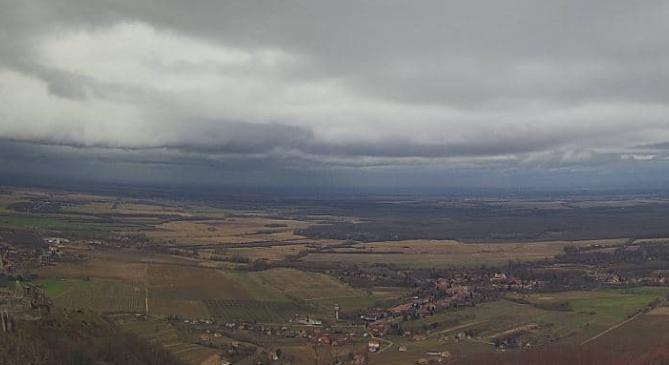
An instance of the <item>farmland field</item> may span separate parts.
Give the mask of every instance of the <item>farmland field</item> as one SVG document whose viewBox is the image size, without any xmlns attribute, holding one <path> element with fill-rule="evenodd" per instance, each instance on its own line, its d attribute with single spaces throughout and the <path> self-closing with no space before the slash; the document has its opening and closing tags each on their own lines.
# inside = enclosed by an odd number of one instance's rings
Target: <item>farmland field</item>
<svg viewBox="0 0 669 365">
<path fill-rule="evenodd" d="M 504 265 L 511 261 L 534 261 L 553 257 L 563 252 L 563 248 L 568 245 L 585 246 L 593 244 L 610 245 L 619 245 L 627 241 L 624 239 L 604 240 L 532 242 L 514 243 L 461 243 L 457 241 L 445 240 L 415 240 L 409 241 L 375 242 L 354 245 L 350 248 L 339 248 L 332 251 L 310 254 L 302 259 L 309 262 L 339 262 L 353 264 L 391 264 L 402 267 L 468 267 L 484 265 Z"/>
<path fill-rule="evenodd" d="M 383 300 L 382 296 L 377 296 L 360 289 L 353 288 L 339 280 L 323 274 L 303 272 L 291 269 L 273 269 L 250 274 L 254 280 L 276 289 L 288 297 L 300 302 L 304 302 L 316 307 L 321 315 L 331 316 L 334 304 L 339 304 L 343 312 L 350 312 L 372 307 Z M 396 299 L 398 295 L 390 295 L 387 299 Z"/>
<path fill-rule="evenodd" d="M 243 319 L 261 322 L 280 323 L 284 323 L 298 316 L 302 316 L 313 312 L 313 309 L 307 305 L 301 305 L 291 302 L 278 302 L 251 300 L 205 300 L 206 305 L 213 317 L 221 320 L 232 321 Z"/>
<path fill-rule="evenodd" d="M 222 362 L 219 357 L 220 351 L 196 344 L 185 342 L 174 327 L 162 320 L 142 320 L 115 318 L 115 322 L 124 330 L 134 334 L 148 341 L 162 346 L 180 359 L 189 364 L 198 365 L 213 357 L 219 358 L 217 365 Z"/>
<path fill-rule="evenodd" d="M 669 247 L 666 234 L 618 236 L 617 232 L 638 232 L 641 226 L 603 232 L 603 218 L 638 208 L 638 218 L 654 217 L 651 226 L 657 228 L 667 211 L 655 206 L 638 206 L 628 201 L 574 204 L 566 200 L 546 201 L 375 201 L 360 203 L 356 199 L 320 202 L 310 200 L 255 202 L 229 202 L 146 199 L 26 191 L 0 197 L 0 245 L 12 264 L 25 260 L 34 267 L 27 277 L 43 286 L 60 314 L 82 309 L 101 313 L 127 331 L 158 344 L 194 365 L 225 353 L 234 361 L 250 361 L 254 350 L 263 359 L 278 347 L 309 365 L 315 357 L 340 350 L 344 363 L 350 363 L 350 350 L 365 352 L 373 365 L 404 365 L 445 350 L 453 354 L 452 364 L 497 355 L 530 353 L 535 349 L 575 346 L 586 349 L 615 343 L 621 357 L 631 351 L 630 342 L 640 351 L 653 350 L 653 344 L 644 344 L 626 331 L 669 343 L 669 311 L 662 301 L 669 293 Z M 577 220 L 585 210 L 598 216 L 602 225 L 591 230 L 584 220 L 573 233 L 560 219 Z M 371 333 L 384 350 L 371 355 L 365 349 Z M 4 294 L 11 295 L 11 281 L 19 276 L 12 273 L 2 282 Z M 318 326 L 308 326 L 291 320 L 307 317 L 324 322 Z M 507 221 L 486 227 L 502 213 Z M 56 245 L 50 237 L 67 238 Z M 335 323 L 335 308 L 341 316 Z M 26 270 L 12 265 L 10 270 Z M 97 231 L 101 236 L 85 235 Z"/>
<path fill-rule="evenodd" d="M 161 316 L 177 315 L 186 318 L 203 318 L 216 317 L 220 318 L 278 322 L 294 318 L 295 314 L 322 313 L 331 316 L 334 303 L 340 304 L 343 311 L 350 311 L 371 307 L 379 298 L 365 291 L 353 288 L 338 280 L 323 274 L 302 272 L 294 269 L 275 269 L 259 272 L 241 272 L 169 263 L 122 262 L 123 256 L 100 256 L 84 262 L 44 267 L 41 272 L 42 282 L 58 306 L 69 308 L 83 308 L 104 312 L 148 312 L 152 315 Z"/>
<path fill-rule="evenodd" d="M 189 217 L 193 215 L 178 207 L 172 206 L 170 207 L 157 204 L 145 204 L 129 202 L 119 202 L 111 199 L 107 201 L 99 201 L 86 202 L 82 204 L 67 206 L 62 209 L 65 212 L 90 214 L 94 215 L 103 214 L 127 215 L 129 216 L 136 215 L 144 216 L 148 215 L 165 216 L 172 216 Z"/>
<path fill-rule="evenodd" d="M 592 347 L 605 346 L 611 351 L 619 356 L 623 356 L 630 353 L 642 353 L 650 351 L 660 345 L 666 345 L 669 341 L 669 326 L 668 307 L 659 307 L 634 320 L 622 327 L 614 330 L 600 337 L 587 345 Z"/>
<path fill-rule="evenodd" d="M 242 280 L 243 276 L 233 272 L 184 266 L 164 265 L 150 265 L 148 272 L 150 313 L 158 315 L 177 315 L 188 318 L 200 318 L 221 315 L 222 311 L 214 303 L 233 303 L 237 301 L 243 301 L 263 303 L 278 302 L 291 304 L 285 296 L 269 287 L 262 286 L 247 280 Z M 250 319 L 261 320 L 266 317 L 265 309 L 262 305 L 258 307 L 260 312 L 259 317 L 254 316 L 252 310 L 249 316 L 241 317 L 237 319 Z"/>
<path fill-rule="evenodd" d="M 287 296 L 303 300 L 313 300 L 333 298 L 337 298 L 358 297 L 367 295 L 365 292 L 351 287 L 329 276 L 322 274 L 304 272 L 292 269 L 273 269 L 264 271 L 251 273 L 249 275 L 256 281 L 264 285 L 274 288 Z"/>
<path fill-rule="evenodd" d="M 53 278 L 82 279 L 86 277 L 91 277 L 107 279 L 132 280 L 139 281 L 144 280 L 146 269 L 146 264 L 140 263 L 119 262 L 114 260 L 99 259 L 95 258 L 79 263 L 64 263 L 54 266 L 47 266 L 40 269 L 40 276 L 48 278 Z"/>
<path fill-rule="evenodd" d="M 284 259 L 288 256 L 295 255 L 308 248 L 306 244 L 295 244 L 293 245 L 284 245 L 265 247 L 235 248 L 231 248 L 225 249 L 225 253 L 230 256 L 236 256 L 245 257 L 252 261 L 254 260 L 263 259 L 269 261 L 276 261 Z"/>
<path fill-rule="evenodd" d="M 11 214 L 13 215 L 4 215 L 0 216 L 0 229 L 9 229 L 16 228 L 40 230 L 77 230 L 82 229 L 71 223 L 60 219 L 27 215 Z"/>
<path fill-rule="evenodd" d="M 524 336 L 532 345 L 539 345 L 555 342 L 578 344 L 620 323 L 658 298 L 662 298 L 669 293 L 669 288 L 640 288 L 631 290 L 622 289 L 585 292 L 576 292 L 556 293 L 549 298 L 543 295 L 531 295 L 529 300 L 548 301 L 567 301 L 573 308 L 569 311 L 545 310 L 529 305 L 503 300 L 491 302 L 447 312 L 415 321 L 403 322 L 402 326 L 406 330 L 425 327 L 433 329 L 428 339 L 422 342 L 408 342 L 402 338 L 395 339 L 396 343 L 405 345 L 409 351 L 399 354 L 396 348 L 381 354 L 372 356 L 372 364 L 405 364 L 408 360 L 425 354 L 425 351 L 448 350 L 471 359 L 490 350 L 490 344 L 495 338 L 517 331 L 524 331 Z M 475 335 L 471 341 L 455 342 L 448 337 L 466 329 Z M 642 316 L 637 324 L 633 321 L 627 326 L 644 326 L 644 321 L 652 321 L 649 317 L 654 313 L 662 313 L 660 308 L 652 312 Z M 627 332 L 622 328 L 596 340 L 601 345 L 606 340 Z M 667 328 L 669 322 L 654 325 L 660 328 Z"/>
<path fill-rule="evenodd" d="M 45 286 L 48 295 L 52 298 L 56 306 L 73 310 L 88 309 L 102 313 L 119 312 L 127 312 L 142 313 L 145 311 L 144 292 L 143 284 L 124 281 L 114 280 L 104 280 L 103 279 L 86 281 L 80 280 L 49 280 L 40 283 Z"/>
<path fill-rule="evenodd" d="M 148 265 L 147 279 L 152 299 L 180 299 L 184 298 L 197 300 L 206 299 L 244 299 L 249 297 L 247 289 L 240 285 L 234 277 L 226 272 L 214 269 L 209 269 L 187 266 L 155 264 Z"/>
<path fill-rule="evenodd" d="M 308 227 L 310 223 L 299 221 L 262 218 L 258 217 L 240 217 L 236 216 L 217 220 L 183 221 L 175 221 L 162 224 L 146 232 L 147 236 L 155 242 L 168 241 L 185 244 L 217 244 L 252 242 L 271 240 L 283 240 L 302 239 L 303 237 L 293 234 L 293 229 Z"/>
</svg>

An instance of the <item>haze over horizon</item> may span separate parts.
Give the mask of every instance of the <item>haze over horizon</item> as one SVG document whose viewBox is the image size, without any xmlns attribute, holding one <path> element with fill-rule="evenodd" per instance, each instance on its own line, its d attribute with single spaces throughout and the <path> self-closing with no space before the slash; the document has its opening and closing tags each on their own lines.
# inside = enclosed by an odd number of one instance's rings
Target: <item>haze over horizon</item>
<svg viewBox="0 0 669 365">
<path fill-rule="evenodd" d="M 664 187 L 669 180 L 669 3 L 658 1 L 551 2 L 351 1 L 162 1 L 0 0 L 0 157 L 5 183 L 33 177 L 109 181 L 267 186 L 489 187 Z"/>
</svg>

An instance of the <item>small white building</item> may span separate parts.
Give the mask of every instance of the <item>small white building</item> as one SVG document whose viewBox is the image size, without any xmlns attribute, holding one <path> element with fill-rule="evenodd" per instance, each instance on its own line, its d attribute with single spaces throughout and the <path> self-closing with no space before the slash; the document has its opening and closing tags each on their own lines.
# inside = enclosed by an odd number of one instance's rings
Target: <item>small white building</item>
<svg viewBox="0 0 669 365">
<path fill-rule="evenodd" d="M 368 344 L 368 351 L 371 353 L 375 353 L 379 351 L 380 347 L 380 343 L 377 341 L 369 341 Z"/>
</svg>

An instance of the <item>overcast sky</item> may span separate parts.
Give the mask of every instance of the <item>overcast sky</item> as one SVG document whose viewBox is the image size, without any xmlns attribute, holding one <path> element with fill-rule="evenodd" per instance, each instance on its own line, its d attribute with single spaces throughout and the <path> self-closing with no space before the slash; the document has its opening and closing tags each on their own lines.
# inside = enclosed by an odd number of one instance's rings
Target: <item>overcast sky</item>
<svg viewBox="0 0 669 365">
<path fill-rule="evenodd" d="M 367 1 L 287 1 L 0 0 L 0 160 L 7 175 L 67 176 L 136 181 L 167 181 L 221 184 L 371 186 L 551 186 L 649 185 L 669 183 L 669 3 L 665 1 Z"/>
</svg>

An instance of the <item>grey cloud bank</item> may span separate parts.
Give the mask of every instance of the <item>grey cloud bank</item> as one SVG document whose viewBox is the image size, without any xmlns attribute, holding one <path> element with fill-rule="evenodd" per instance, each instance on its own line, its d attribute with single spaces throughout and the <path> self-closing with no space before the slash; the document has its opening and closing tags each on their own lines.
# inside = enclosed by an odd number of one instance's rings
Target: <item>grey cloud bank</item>
<svg viewBox="0 0 669 365">
<path fill-rule="evenodd" d="M 659 1 L 546 2 L 354 1 L 160 1 L 0 1 L 0 159 L 11 174 L 71 174 L 85 169 L 88 176 L 151 180 L 208 181 L 241 184 L 382 184 L 439 186 L 472 185 L 542 185 L 661 184 L 669 180 L 669 21 L 669 4 Z"/>
</svg>

